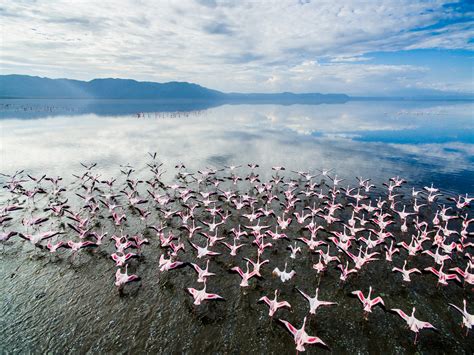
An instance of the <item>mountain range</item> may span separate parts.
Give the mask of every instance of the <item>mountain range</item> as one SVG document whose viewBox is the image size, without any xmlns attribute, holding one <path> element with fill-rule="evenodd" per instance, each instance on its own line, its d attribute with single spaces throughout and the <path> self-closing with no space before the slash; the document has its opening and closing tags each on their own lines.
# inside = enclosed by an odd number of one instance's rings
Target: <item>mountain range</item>
<svg viewBox="0 0 474 355">
<path fill-rule="evenodd" d="M 85 81 L 66 79 L 53 79 L 34 76 L 20 75 L 0 75 L 0 98 L 56 99 L 138 99 L 161 100 L 165 101 L 174 100 L 204 101 L 208 102 L 249 103 L 318 103 L 345 102 L 349 100 L 349 96 L 344 94 L 327 94 L 313 93 L 297 94 L 288 92 L 271 94 L 252 93 L 248 94 L 240 93 L 225 93 L 188 82 L 170 82 L 164 83 L 135 81 L 130 79 L 114 79 L 110 78 Z"/>
</svg>

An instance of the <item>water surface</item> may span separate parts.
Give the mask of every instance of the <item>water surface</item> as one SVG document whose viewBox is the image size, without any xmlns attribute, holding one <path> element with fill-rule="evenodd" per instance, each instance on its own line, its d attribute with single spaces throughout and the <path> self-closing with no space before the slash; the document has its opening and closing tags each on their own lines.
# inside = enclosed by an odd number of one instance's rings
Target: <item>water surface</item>
<svg viewBox="0 0 474 355">
<path fill-rule="evenodd" d="M 280 326 L 268 318 L 268 308 L 256 301 L 278 285 L 282 298 L 290 301 L 293 310 L 279 310 L 278 316 L 292 321 L 299 327 L 308 305 L 295 289 L 296 285 L 312 295 L 319 284 L 321 299 L 339 302 L 337 307 L 322 308 L 309 322 L 308 332 L 315 333 L 329 344 L 334 353 L 473 353 L 473 334 L 463 337 L 459 317 L 446 304 L 467 298 L 472 311 L 472 288 L 455 285 L 439 289 L 432 276 L 424 275 L 409 285 L 402 285 L 391 272 L 391 265 L 382 260 L 371 264 L 362 274 L 341 285 L 338 271 L 332 269 L 319 281 L 310 270 L 317 256 L 306 253 L 299 263 L 295 263 L 297 278 L 290 284 L 275 283 L 270 271 L 277 265 L 282 266 L 289 253 L 284 248 L 271 252 L 272 266 L 265 271 L 264 279 L 253 282 L 248 290 L 239 289 L 239 276 L 228 271 L 236 262 L 228 256 L 219 257 L 212 267 L 221 281 L 213 281 L 211 290 L 226 297 L 226 302 L 207 303 L 196 309 L 184 288 L 194 286 L 195 273 L 188 267 L 159 275 L 157 266 L 160 250 L 155 242 L 144 248 L 144 259 L 131 263 L 131 270 L 141 275 L 141 282 L 130 286 L 121 297 L 112 282 L 115 268 L 109 256 L 114 246 L 83 252 L 72 261 L 67 251 L 56 257 L 39 251 L 19 239 L 2 246 L 0 254 L 0 287 L 3 291 L 0 305 L 2 337 L 0 349 L 6 352 L 150 352 L 295 353 L 291 336 Z M 0 100 L 1 153 L 0 172 L 9 173 L 22 169 L 35 176 L 44 173 L 63 176 L 67 185 L 83 169 L 79 162 L 98 162 L 97 172 L 105 179 L 119 174 L 119 165 L 129 163 L 137 168 L 136 176 L 147 176 L 148 152 L 157 152 L 167 171 L 166 181 L 173 180 L 176 162 L 182 162 L 191 170 L 235 164 L 259 163 L 262 180 L 271 178 L 270 166 L 283 165 L 289 170 L 317 171 L 322 168 L 333 168 L 344 184 L 356 184 L 355 176 L 370 177 L 378 187 L 390 177 L 401 176 L 418 189 L 433 182 L 447 196 L 463 193 L 474 194 L 474 132 L 472 103 L 421 102 L 351 102 L 341 105 L 229 105 L 211 108 L 162 106 L 147 102 L 120 103 L 121 108 L 111 113 L 112 102 L 93 104 L 106 109 L 90 110 L 73 100 Z M 419 345 L 413 346 L 413 336 L 397 317 L 377 307 L 366 322 L 357 300 L 348 296 L 355 289 L 366 289 L 373 285 L 389 304 L 407 310 L 415 304 L 422 319 L 432 321 L 441 329 L 438 333 L 422 332 Z M 128 233 L 143 232 L 143 225 L 131 223 L 125 227 Z M 325 353 L 323 348 L 307 346 L 308 353 Z M 112 233 L 118 231 L 105 219 L 100 221 Z M 295 237 L 303 233 L 294 226 L 288 231 Z M 422 258 L 418 267 L 428 267 L 429 259 Z M 400 265 L 404 259 L 396 255 L 394 262 Z M 228 229 L 240 220 L 229 220 Z M 465 263 L 461 256 L 456 262 Z M 195 261 L 186 253 L 188 261 Z"/>
</svg>

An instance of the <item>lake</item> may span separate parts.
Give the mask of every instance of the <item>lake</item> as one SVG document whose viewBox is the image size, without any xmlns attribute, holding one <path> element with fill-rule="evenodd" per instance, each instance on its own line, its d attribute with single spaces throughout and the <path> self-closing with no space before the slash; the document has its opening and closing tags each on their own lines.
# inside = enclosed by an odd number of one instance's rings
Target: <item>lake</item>
<svg viewBox="0 0 474 355">
<path fill-rule="evenodd" d="M 460 304 L 465 298 L 472 313 L 472 286 L 451 283 L 446 287 L 437 287 L 434 275 L 413 276 L 416 282 L 403 284 L 383 257 L 344 283 L 340 282 L 338 268 L 332 268 L 320 279 L 311 267 L 319 260 L 316 254 L 305 251 L 297 262 L 288 263 L 296 269 L 295 283 L 277 283 L 271 272 L 276 265 L 282 268 L 289 254 L 284 245 L 265 252 L 271 261 L 262 278 L 252 282 L 248 289 L 238 287 L 241 278 L 228 270 L 237 263 L 244 268 L 241 258 L 233 259 L 220 244 L 221 255 L 209 266 L 220 282 L 210 278 L 208 291 L 223 295 L 225 300 L 194 307 L 186 288 L 200 286 L 193 282 L 196 274 L 189 266 L 160 274 L 157 267 L 161 249 L 155 236 L 138 217 L 136 210 L 127 208 L 128 220 L 123 227 L 114 226 L 105 215 L 91 216 L 95 228 L 110 233 L 141 233 L 150 239 L 141 256 L 130 262 L 130 271 L 139 274 L 141 282 L 128 285 L 120 296 L 114 285 L 115 266 L 111 258 L 113 243 L 72 255 L 63 249 L 55 256 L 15 237 L 0 247 L 0 304 L 2 336 L 0 350 L 7 353 L 31 352 L 38 353 L 89 352 L 112 353 L 149 352 L 228 353 L 295 353 L 292 337 L 277 321 L 268 318 L 268 307 L 257 300 L 278 286 L 281 299 L 290 301 L 292 309 L 279 309 L 277 318 L 291 319 L 298 328 L 308 310 L 307 303 L 297 291 L 296 286 L 313 296 L 317 286 L 321 289 L 320 299 L 338 302 L 337 306 L 323 307 L 308 319 L 307 331 L 321 337 L 335 353 L 471 353 L 474 349 L 473 332 L 466 336 L 460 326 L 461 316 L 450 309 L 448 303 Z M 356 177 L 370 178 L 377 187 L 371 199 L 380 196 L 390 178 L 398 176 L 409 181 L 401 189 L 400 203 L 411 202 L 410 188 L 418 190 L 433 183 L 443 194 L 438 203 L 451 203 L 445 198 L 465 194 L 474 195 L 474 103 L 438 101 L 352 101 L 342 104 L 301 105 L 227 105 L 211 107 L 206 104 L 157 103 L 148 101 L 0 100 L 1 153 L 0 172 L 9 175 L 20 169 L 33 176 L 62 176 L 69 191 L 64 196 L 73 209 L 80 209 L 83 203 L 74 193 L 84 193 L 73 176 L 83 174 L 83 164 L 98 163 L 92 170 L 105 180 L 117 177 L 126 186 L 120 171 L 126 164 L 134 167 L 133 179 L 149 177 L 150 153 L 157 152 L 157 160 L 163 164 L 163 180 L 168 184 L 174 181 L 177 163 L 183 163 L 189 172 L 240 164 L 243 177 L 248 175 L 248 163 L 257 163 L 260 181 L 269 181 L 275 174 L 296 177 L 291 171 L 307 171 L 317 175 L 321 169 L 333 169 L 331 174 L 343 179 L 339 186 L 357 186 Z M 365 321 L 359 301 L 349 294 L 358 288 L 367 292 L 370 285 L 385 299 L 387 309 L 397 306 L 408 312 L 415 304 L 420 318 L 435 323 L 439 332 L 421 331 L 418 344 L 413 346 L 413 335 L 398 317 L 377 306 Z M 35 203 L 27 202 L 26 214 L 18 213 L 11 224 L 2 225 L 2 230 L 20 229 L 22 218 L 45 214 L 44 205 L 51 201 L 40 197 Z M 228 238 L 232 227 L 242 222 L 233 209 L 233 214 L 223 229 Z M 409 261 L 421 269 L 431 265 L 429 256 L 423 255 Z M 399 239 L 409 241 L 415 229 L 401 235 L 399 220 L 391 227 Z M 430 223 L 439 206 L 434 203 L 419 216 Z M 51 217 L 49 223 L 70 233 L 66 219 Z M 291 239 L 303 236 L 302 228 L 293 224 L 287 232 Z M 169 229 L 183 238 L 183 232 L 176 218 L 169 221 Z M 0 196 L 4 206 L 16 200 L 4 188 Z M 153 209 L 149 218 L 152 225 L 163 219 L 159 209 Z M 466 260 L 460 252 L 451 262 L 465 269 Z M 325 348 L 307 345 L 308 353 L 328 353 Z M 186 262 L 197 262 L 189 255 L 192 248 L 186 243 L 187 252 L 180 257 Z M 241 193 L 252 186 L 244 181 L 238 184 Z M 400 267 L 405 259 L 399 254 L 393 262 Z M 340 218 L 350 219 L 350 211 L 340 211 Z M 281 165 L 287 170 L 277 173 L 272 168 Z M 200 189 L 195 182 L 189 182 L 190 189 Z M 209 219 L 203 209 L 198 219 Z M 340 195 L 345 206 L 351 200 Z M 450 227 L 461 229 L 456 220 Z M 323 238 L 330 237 L 328 226 Z M 228 180 L 221 184 L 233 188 Z M 464 212 L 472 218 L 471 208 Z"/>
<path fill-rule="evenodd" d="M 263 166 L 283 165 L 292 170 L 310 170 L 332 167 L 340 177 L 353 180 L 356 176 L 369 177 L 379 183 L 393 176 L 402 176 L 416 186 L 433 183 L 449 193 L 474 193 L 474 106 L 473 102 L 373 101 L 352 101 L 344 104 L 302 105 L 283 106 L 273 105 L 228 105 L 206 109 L 193 110 L 193 104 L 187 106 L 155 104 L 146 101 L 116 102 L 112 100 L 93 103 L 75 100 L 0 100 L 2 172 L 12 172 L 18 169 L 27 169 L 33 173 L 46 171 L 52 174 L 64 174 L 80 168 L 79 161 L 97 162 L 104 171 L 117 168 L 119 164 L 143 165 L 148 152 L 157 152 L 165 164 L 172 165 L 179 161 L 194 169 L 206 167 L 257 162 Z M 137 118 L 137 112 L 144 112 L 144 108 L 150 110 L 166 110 L 145 112 L 143 117 Z"/>
</svg>

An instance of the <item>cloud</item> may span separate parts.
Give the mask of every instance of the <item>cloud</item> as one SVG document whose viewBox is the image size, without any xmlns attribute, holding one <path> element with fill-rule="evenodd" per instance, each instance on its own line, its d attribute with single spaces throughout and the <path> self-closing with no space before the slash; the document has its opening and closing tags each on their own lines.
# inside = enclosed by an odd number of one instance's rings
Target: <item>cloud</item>
<svg viewBox="0 0 474 355">
<path fill-rule="evenodd" d="M 230 35 L 234 33 L 234 32 L 227 24 L 223 23 L 211 23 L 211 24 L 204 26 L 204 31 L 211 34 L 217 34 Z"/>
<path fill-rule="evenodd" d="M 83 79 L 98 77 L 119 77 L 158 81 L 185 80 L 226 91 L 275 91 L 292 87 L 304 91 L 318 90 L 357 93 L 384 90 L 383 83 L 372 79 L 372 74 L 387 70 L 384 76 L 392 85 L 403 88 L 407 81 L 426 82 L 427 71 L 418 64 L 412 66 L 376 63 L 371 60 L 371 52 L 410 50 L 432 48 L 443 50 L 459 49 L 473 50 L 471 14 L 443 1 L 386 0 L 379 2 L 356 1 L 336 3 L 332 1 L 251 1 L 185 0 L 177 2 L 143 0 L 139 2 L 128 0 L 117 2 L 109 0 L 98 2 L 88 0 L 77 2 L 60 0 L 53 2 L 6 1 L 0 10 L 3 32 L 10 34 L 3 38 L 0 66 L 2 72 L 14 72 Z M 302 80 L 295 68 L 303 67 L 308 62 L 321 63 L 320 68 L 310 73 L 312 80 Z M 349 78 L 360 80 L 356 88 L 347 88 L 347 84 L 354 83 Z M 466 78 L 458 81 L 459 87 L 470 86 Z M 27 70 L 24 63 L 31 57 L 34 61 Z M 283 78 L 279 82 L 269 81 L 271 77 Z M 336 84 L 325 84 L 332 78 Z"/>
</svg>

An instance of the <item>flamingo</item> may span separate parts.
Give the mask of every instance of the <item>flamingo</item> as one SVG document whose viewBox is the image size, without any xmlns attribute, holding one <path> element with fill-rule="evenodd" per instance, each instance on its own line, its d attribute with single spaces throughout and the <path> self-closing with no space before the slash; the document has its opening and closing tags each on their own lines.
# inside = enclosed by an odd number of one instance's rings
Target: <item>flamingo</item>
<svg viewBox="0 0 474 355">
<path fill-rule="evenodd" d="M 48 232 L 43 232 L 35 234 L 26 234 L 19 233 L 18 235 L 22 238 L 29 241 L 34 245 L 37 246 L 42 241 L 46 239 L 49 239 L 61 233 L 57 231 L 46 231 Z"/>
<path fill-rule="evenodd" d="M 285 282 L 290 280 L 290 279 L 297 273 L 293 270 L 289 272 L 286 271 L 287 267 L 287 263 L 285 263 L 285 267 L 282 271 L 277 267 L 273 270 L 273 274 L 280 278 L 282 282 Z"/>
<path fill-rule="evenodd" d="M 310 309 L 309 313 L 311 314 L 315 314 L 317 309 L 321 306 L 326 306 L 335 305 L 338 303 L 334 302 L 324 301 L 320 301 L 318 298 L 319 288 L 316 288 L 316 293 L 314 297 L 312 297 L 308 295 L 299 289 L 297 287 L 297 291 L 305 298 L 306 298 L 309 303 L 310 307 Z"/>
<path fill-rule="evenodd" d="M 305 351 L 304 344 L 320 344 L 327 347 L 327 345 L 319 338 L 315 336 L 309 336 L 305 330 L 306 316 L 303 321 L 303 325 L 300 329 L 296 329 L 291 323 L 285 320 L 279 319 L 280 322 L 284 324 L 289 332 L 293 335 L 296 346 L 296 352 Z"/>
<path fill-rule="evenodd" d="M 347 260 L 345 268 L 342 264 L 338 264 L 338 267 L 341 271 L 340 280 L 342 281 L 346 281 L 348 276 L 352 273 L 357 273 L 358 269 L 354 268 L 355 269 L 349 269 L 349 263 Z"/>
<path fill-rule="evenodd" d="M 217 294 L 211 293 L 207 293 L 206 290 L 206 283 L 204 283 L 204 285 L 203 289 L 199 290 L 193 288 L 189 288 L 187 289 L 189 293 L 193 296 L 194 300 L 194 305 L 200 305 L 202 301 L 207 300 L 214 300 L 221 299 L 223 300 L 224 298 Z"/>
<path fill-rule="evenodd" d="M 391 270 L 394 272 L 398 272 L 402 273 L 403 277 L 403 281 L 408 282 L 410 282 L 411 281 L 410 276 L 411 273 L 420 273 L 421 275 L 421 271 L 419 269 L 415 268 L 409 269 L 407 270 L 406 268 L 407 260 L 405 260 L 404 264 L 402 269 L 395 267 Z"/>
<path fill-rule="evenodd" d="M 176 268 L 184 264 L 183 262 L 179 261 L 172 261 L 172 258 L 166 259 L 163 253 L 160 257 L 159 262 L 159 267 L 161 272 L 168 271 Z"/>
<path fill-rule="evenodd" d="M 243 243 L 238 245 L 236 243 L 236 238 L 234 238 L 234 243 L 232 244 L 230 244 L 226 242 L 220 242 L 224 245 L 230 250 L 230 255 L 232 256 L 236 256 L 237 254 L 238 249 L 246 245 L 247 244 Z"/>
<path fill-rule="evenodd" d="M 263 301 L 264 302 L 269 306 L 269 316 L 273 318 L 274 313 L 280 308 L 285 307 L 291 308 L 291 305 L 286 301 L 277 302 L 277 296 L 278 290 L 275 290 L 274 294 L 274 298 L 275 299 L 271 300 L 266 296 L 264 296 L 259 299 L 259 302 Z"/>
<path fill-rule="evenodd" d="M 139 276 L 132 274 L 133 275 L 128 275 L 128 265 L 126 265 L 125 268 L 125 272 L 123 273 L 122 274 L 120 269 L 117 269 L 115 276 L 116 282 L 115 280 L 115 285 L 120 289 L 127 283 L 137 280 L 139 280 Z"/>
<path fill-rule="evenodd" d="M 137 255 L 133 253 L 129 253 L 120 255 L 117 253 L 113 253 L 112 255 L 111 253 L 111 258 L 116 262 L 116 266 L 120 267 L 125 265 L 126 261 L 134 256 L 136 256 Z"/>
<path fill-rule="evenodd" d="M 471 265 L 469 264 L 468 264 L 465 269 L 464 271 L 458 267 L 452 268 L 449 270 L 452 271 L 456 272 L 462 277 L 463 277 L 465 283 L 467 283 L 471 285 L 474 285 L 474 273 L 470 272 Z"/>
<path fill-rule="evenodd" d="M 243 272 L 241 268 L 237 266 L 232 268 L 231 270 L 236 272 L 241 276 L 242 280 L 240 284 L 240 287 L 245 287 L 249 286 L 248 282 L 252 277 L 256 276 L 256 274 L 255 270 L 251 272 L 249 270 L 249 261 L 247 261 L 246 265 L 247 271 L 245 272 Z"/>
<path fill-rule="evenodd" d="M 415 332 L 415 335 L 414 344 L 416 344 L 417 339 L 419 331 L 422 329 L 436 329 L 431 323 L 425 322 L 419 320 L 414 316 L 416 309 L 414 306 L 412 312 L 411 316 L 409 316 L 404 312 L 400 309 L 391 309 L 391 311 L 395 312 L 404 320 L 405 320 L 408 326 L 411 331 Z"/>
<path fill-rule="evenodd" d="M 447 274 L 443 271 L 444 263 L 443 261 L 438 271 L 433 267 L 428 267 L 423 270 L 428 271 L 429 271 L 436 275 L 438 278 L 438 284 L 440 284 L 444 286 L 448 285 L 448 280 L 456 280 L 459 282 L 461 282 L 459 278 L 456 274 Z"/>
<path fill-rule="evenodd" d="M 364 308 L 364 312 L 367 314 L 372 312 L 371 310 L 373 306 L 378 305 L 376 304 L 380 303 L 385 306 L 383 299 L 381 297 L 377 297 L 373 299 L 371 299 L 372 288 L 370 285 L 369 290 L 369 292 L 367 297 L 365 297 L 362 291 L 358 290 L 351 292 L 352 294 L 357 296 L 362 304 Z"/>
<path fill-rule="evenodd" d="M 208 271 L 209 265 L 209 260 L 210 262 L 209 258 L 206 262 L 206 268 L 204 269 L 200 268 L 197 264 L 193 263 L 191 263 L 191 264 L 194 269 L 198 274 L 198 278 L 197 282 L 204 283 L 206 282 L 207 277 L 214 276 L 215 274 Z"/>
<path fill-rule="evenodd" d="M 451 303 L 448 304 L 453 307 L 455 309 L 462 314 L 463 318 L 463 321 L 462 326 L 466 326 L 466 335 L 467 337 L 469 331 L 474 325 L 474 314 L 468 314 L 467 309 L 466 301 L 464 298 L 463 303 L 463 309 L 462 309 L 455 305 Z"/>
<path fill-rule="evenodd" d="M 220 255 L 220 253 L 211 251 L 208 249 L 209 245 L 209 241 L 208 239 L 205 247 L 201 247 L 189 241 L 189 242 L 193 248 L 197 250 L 197 258 L 199 258 L 199 259 L 205 256 L 211 256 Z"/>
</svg>

